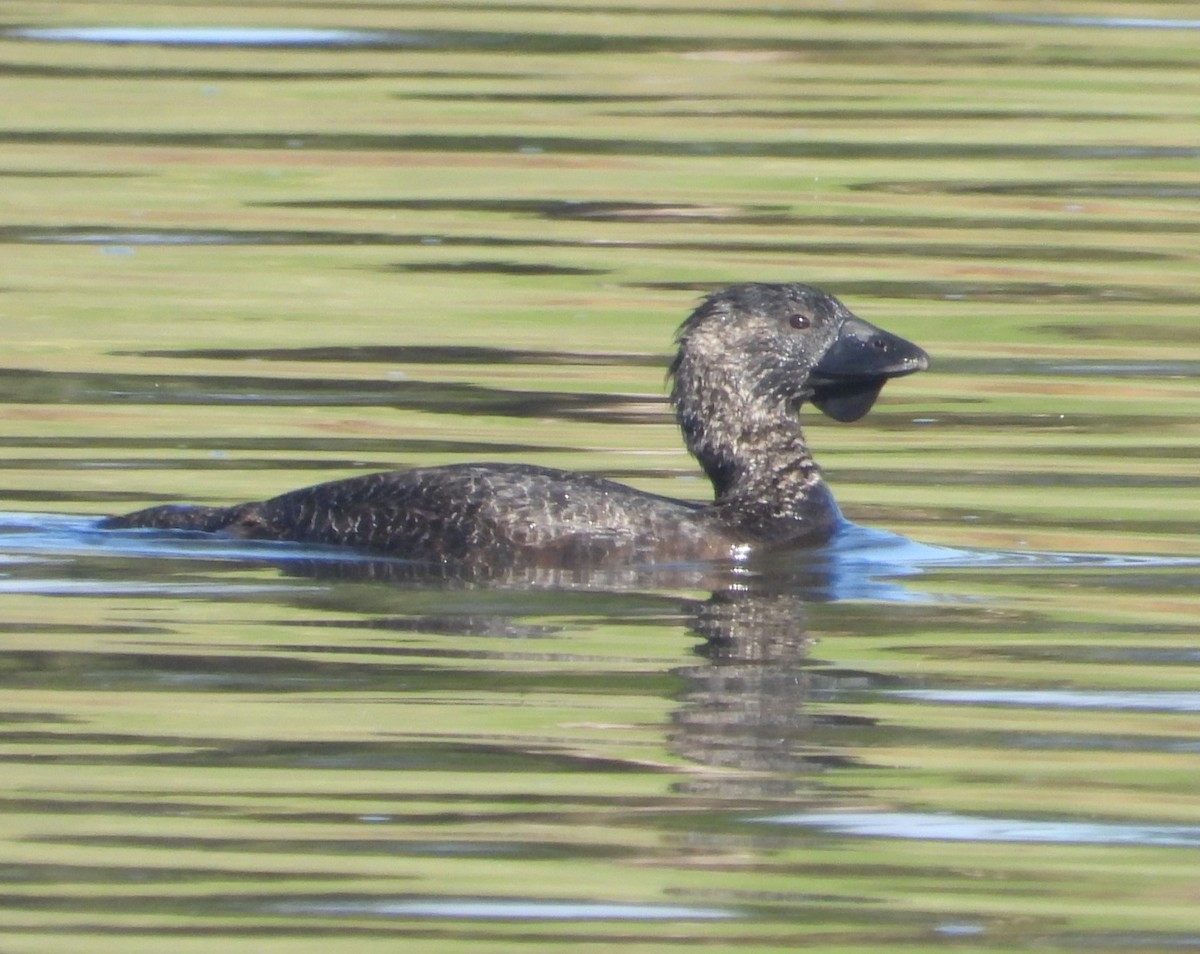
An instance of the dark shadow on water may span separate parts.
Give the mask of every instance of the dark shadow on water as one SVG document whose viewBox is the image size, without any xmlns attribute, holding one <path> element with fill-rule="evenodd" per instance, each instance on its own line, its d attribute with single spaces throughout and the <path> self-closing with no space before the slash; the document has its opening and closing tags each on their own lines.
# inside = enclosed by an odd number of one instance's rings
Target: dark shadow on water
<svg viewBox="0 0 1200 954">
<path fill-rule="evenodd" d="M 784 205 L 726 205 L 600 200 L 437 198 L 392 198 L 295 200 L 254 204 L 263 207 L 375 211 L 454 212 L 534 217 L 552 220 L 630 222 L 646 224 L 665 222 L 775 226 L 793 229 L 820 227 L 845 228 L 848 217 L 797 212 Z M 851 221 L 860 228 L 1047 231 L 1051 232 L 1200 233 L 1200 222 L 1186 217 L 1173 220 L 1140 218 L 1133 214 L 1123 217 L 1101 217 L 1091 211 L 1085 216 L 1066 210 L 1046 215 L 973 215 L 969 209 L 956 209 L 943 215 L 857 210 Z M 906 191 L 905 183 L 870 183 L 849 186 L 853 189 Z M 923 190 L 929 183 L 911 183 L 913 191 Z M 972 183 L 958 183 L 965 188 Z"/>
<path fill-rule="evenodd" d="M 71 179 L 79 178 L 114 179 L 137 178 L 141 174 L 130 172 L 120 172 L 108 170 L 100 171 L 85 171 L 48 169 L 44 170 L 30 169 L 0 169 L 0 178 L 6 178 L 20 179 L 24 178 Z M 0 76 L 4 71 L 0 66 Z"/>
<path fill-rule="evenodd" d="M 0 226 L 0 244 L 94 245 L 111 252 L 130 254 L 138 247 L 203 246 L 304 246 L 309 245 L 444 248 L 609 249 L 659 249 L 697 252 L 794 254 L 841 258 L 880 256 L 891 258 L 919 258 L 981 260 L 1045 260 L 1045 244 L 1002 245 L 994 243 L 966 244 L 959 242 L 831 242 L 827 240 L 796 241 L 790 238 L 776 241 L 721 240 L 546 239 L 483 235 L 413 234 L 367 232 L 188 229 L 151 230 L 120 227 L 92 227 L 73 225 L 48 227 Z M 1182 257 L 1174 254 L 1134 250 L 1123 244 L 1110 247 L 1057 248 L 1054 259 L 1065 262 L 1103 262 L 1164 261 Z M 676 283 L 666 282 L 633 287 L 677 287 Z M 1108 296 L 1121 301 L 1120 286 Z M 401 263 L 401 269 L 426 263 Z M 1057 285 L 1035 286 L 1053 290 Z"/>
<path fill-rule="evenodd" d="M 421 273 L 473 274 L 527 275 L 532 276 L 592 276 L 610 274 L 610 270 L 505 261 L 475 261 L 431 263 L 417 263 L 393 266 L 394 270 L 402 272 Z"/>
<path fill-rule="evenodd" d="M 343 380 L 324 378 L 283 378 L 219 375 L 193 375 L 115 374 L 35 371 L 24 369 L 0 369 L 0 404 L 128 404 L 362 407 L 394 407 L 460 415 L 477 414 L 629 423 L 667 417 L 665 400 L 659 396 L 641 396 L 594 392 L 525 391 L 500 389 L 465 383 L 406 380 Z"/>
<path fill-rule="evenodd" d="M 542 365 L 648 367 L 661 367 L 665 372 L 670 362 L 668 357 L 633 353 L 536 350 L 482 346 L 408 345 L 401 346 L 380 345 L 376 346 L 340 346 L 297 348 L 235 349 L 228 348 L 153 350 L 112 353 L 119 355 L 135 355 L 144 357 L 252 361 L 324 362 L 438 365 Z"/>
<path fill-rule="evenodd" d="M 493 153 L 539 155 L 653 156 L 709 159 L 714 157 L 824 159 L 907 161 L 912 160 L 944 161 L 954 159 L 1101 161 L 1146 159 L 1187 160 L 1200 157 L 1200 145 L 1033 144 L 1001 141 L 985 142 L 834 140 L 769 141 L 628 139 L 535 135 L 464 134 L 460 135 L 343 133 L 150 132 L 142 131 L 12 129 L 0 131 L 0 143 L 27 145 L 70 145 L 157 148 L 280 150 L 333 150 L 378 152 L 430 152 L 460 154 Z"/>
<path fill-rule="evenodd" d="M 477 199 L 473 198 L 427 199 L 404 198 L 400 199 L 348 199 L 306 200 L 260 203 L 261 207 L 428 212 L 461 212 L 533 217 L 552 220 L 655 223 L 676 221 L 689 222 L 746 224 L 783 224 L 793 221 L 786 213 L 786 207 L 762 205 L 745 206 L 610 200 L 510 199 Z"/>
<path fill-rule="evenodd" d="M 991 121 L 1008 122 L 1015 120 L 1089 123 L 1093 122 L 1131 120 L 1141 118 L 1134 114 L 1076 110 L 1047 111 L 1028 109 L 1013 110 L 968 108 L 954 109 L 894 108 L 864 108 L 857 106 L 847 108 L 844 103 L 837 106 L 811 107 L 794 105 L 769 109 L 717 109 L 701 106 L 690 109 L 656 110 L 627 109 L 609 111 L 606 115 L 712 120 L 721 118 L 803 120 L 816 121 L 823 120 L 877 122 L 892 126 L 900 122 L 935 122 L 940 123 Z"/>
<path fill-rule="evenodd" d="M 481 102 L 585 105 L 592 104 L 669 103 L 686 102 L 690 103 L 723 102 L 734 100 L 734 96 L 719 96 L 707 94 L 642 94 L 626 92 L 612 93 L 575 93 L 538 91 L 530 92 L 500 92 L 493 89 L 477 89 L 464 91 L 442 92 L 407 91 L 395 94 L 395 99 L 443 102 Z"/>
<path fill-rule="evenodd" d="M 256 81 L 338 81 L 368 79 L 396 79 L 426 81 L 477 81 L 489 84 L 541 78 L 536 74 L 478 71 L 364 68 L 358 69 L 342 69 L 316 68 L 302 70 L 271 68 L 176 66 L 126 65 L 114 66 L 0 62 L 0 77 L 62 78 L 84 80 L 107 79 L 164 80 L 192 80 L 216 82 Z"/>
<path fill-rule="evenodd" d="M 975 302 L 1050 302 L 1145 303 L 1195 305 L 1200 304 L 1200 295 L 1185 290 L 1159 286 L 1137 286 L 1115 283 L 1098 285 L 1078 283 L 944 281 L 919 280 L 854 281 L 838 282 L 836 290 L 838 296 L 911 300 L 937 300 Z M 658 281 L 654 282 L 630 283 L 629 287 L 663 290 L 691 291 L 701 295 L 727 285 L 728 281 L 696 282 Z"/>
<path fill-rule="evenodd" d="M 271 451 L 352 454 L 468 454 L 487 455 L 550 450 L 564 452 L 578 448 L 560 445 L 442 439 L 343 437 L 208 437 L 171 435 L 170 447 L 219 455 L 232 451 L 253 452 Z M 89 449 L 161 449 L 164 444 L 164 437 L 135 437 L 107 434 L 58 436 L 0 437 L 0 448 Z M 163 466 L 157 460 L 153 466 Z"/>
</svg>

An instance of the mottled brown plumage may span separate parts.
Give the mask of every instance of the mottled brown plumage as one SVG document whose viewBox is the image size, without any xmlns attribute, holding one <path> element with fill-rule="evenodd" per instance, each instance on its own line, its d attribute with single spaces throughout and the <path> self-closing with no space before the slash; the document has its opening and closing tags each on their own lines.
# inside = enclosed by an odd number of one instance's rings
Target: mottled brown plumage
<svg viewBox="0 0 1200 954">
<path fill-rule="evenodd" d="M 841 515 L 806 445 L 796 416 L 802 402 L 810 401 L 837 420 L 853 420 L 868 412 L 886 379 L 924 369 L 928 359 L 920 349 L 853 316 L 838 300 L 801 284 L 745 284 L 709 295 L 679 329 L 671 397 L 686 443 L 713 483 L 716 500 L 708 505 L 657 496 L 593 476 L 527 465 L 481 463 L 378 473 L 304 488 L 264 501 L 230 507 L 164 506 L 105 520 L 103 527 L 195 530 L 251 538 L 341 545 L 479 572 L 522 565 L 576 567 L 695 561 L 737 557 L 754 549 L 815 543 L 829 538 Z"/>
</svg>

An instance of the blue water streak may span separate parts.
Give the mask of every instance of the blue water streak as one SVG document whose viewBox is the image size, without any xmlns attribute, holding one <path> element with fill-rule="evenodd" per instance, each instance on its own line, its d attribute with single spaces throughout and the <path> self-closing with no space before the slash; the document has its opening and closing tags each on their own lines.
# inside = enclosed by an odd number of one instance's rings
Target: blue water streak
<svg viewBox="0 0 1200 954">
<path fill-rule="evenodd" d="M 1012 818 L 993 818 L 945 813 L 894 812 L 814 812 L 765 817 L 757 821 L 769 824 L 812 827 L 839 834 L 864 837 L 940 841 L 1122 845 L 1173 847 L 1200 847 L 1200 827 L 1188 825 L 1170 825 L 1112 822 L 1047 821 Z"/>
<path fill-rule="evenodd" d="M 110 26 L 106 27 L 27 27 L 4 30 L 0 35 L 6 38 L 46 42 L 71 42 L 130 45 L 134 44 L 176 46 L 252 47 L 420 47 L 429 46 L 429 40 L 421 35 L 380 30 L 299 28 L 199 27 L 160 27 Z"/>
</svg>

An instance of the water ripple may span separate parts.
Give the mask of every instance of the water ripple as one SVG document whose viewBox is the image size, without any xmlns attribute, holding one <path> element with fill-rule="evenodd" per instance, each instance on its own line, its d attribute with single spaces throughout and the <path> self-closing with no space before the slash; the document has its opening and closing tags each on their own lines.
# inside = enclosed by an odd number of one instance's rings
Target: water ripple
<svg viewBox="0 0 1200 954">
<path fill-rule="evenodd" d="M 997 15 L 986 18 L 994 22 L 1012 24 L 1050 26 L 1069 26 L 1126 29 L 1185 30 L 1200 30 L 1200 20 L 1193 19 L 1136 17 L 1119 17 L 1051 15 Z"/>
<path fill-rule="evenodd" d="M 843 565 L 870 567 L 882 572 L 907 567 L 917 571 L 928 569 L 1047 569 L 1058 568 L 1081 569 L 1155 569 L 1200 568 L 1200 557 L 1142 554 L 1096 553 L 959 548 L 921 543 L 893 533 L 845 522 L 827 548 L 813 553 L 823 554 Z"/>
<path fill-rule="evenodd" d="M 1181 691 L 1063 690 L 1022 690 L 1014 689 L 980 690 L 913 689 L 892 691 L 887 694 L 925 702 L 993 706 L 1009 706 L 1031 708 L 1164 712 L 1200 712 L 1200 693 Z"/>
<path fill-rule="evenodd" d="M 768 140 L 764 141 L 600 137 L 547 134 L 447 133 L 320 133 L 115 130 L 50 130 L 38 128 L 11 128 L 0 131 L 0 143 L 31 145 L 123 146 L 149 148 L 323 150 L 405 152 L 503 153 L 530 156 L 563 155 L 642 156 L 714 159 L 724 157 L 747 161 L 755 159 L 810 159 L 910 161 L 989 160 L 1071 160 L 1100 162 L 1117 159 L 1189 160 L 1200 157 L 1200 145 L 1027 142 L 1009 141 L 977 142 L 944 139 L 867 141 L 851 139 Z"/>
<path fill-rule="evenodd" d="M 951 814 L 907 812 L 819 812 L 773 816 L 759 820 L 770 824 L 813 827 L 840 834 L 864 837 L 946 841 L 1064 844 L 1082 844 L 1193 847 L 1200 847 L 1200 827 L 1108 822 L 1047 821 L 1007 818 L 992 818 Z"/>
<path fill-rule="evenodd" d="M 15 28 L 3 31 L 0 35 L 8 38 L 46 42 L 77 42 L 124 45 L 140 44 L 170 46 L 272 47 L 425 47 L 431 45 L 429 39 L 419 34 L 382 30 L 296 28 L 202 27 L 154 27 L 113 26 L 109 27 L 42 27 Z"/>
<path fill-rule="evenodd" d="M 307 915 L 372 915 L 390 917 L 542 921 L 582 921 L 587 920 L 622 921 L 717 920 L 740 917 L 736 912 L 721 908 L 644 904 L 632 904 L 574 901 L 551 901 L 520 899 L 403 899 L 365 898 L 329 901 L 325 900 L 287 902 L 271 905 L 272 910 L 280 913 Z"/>
<path fill-rule="evenodd" d="M 1147 569 L 1200 566 L 1200 558 L 1134 555 L 968 550 L 924 544 L 890 532 L 845 523 L 827 546 L 754 558 L 748 571 L 768 577 L 782 573 L 781 579 L 815 572 L 824 581 L 819 597 L 828 600 L 867 600 L 902 603 L 945 600 L 889 581 L 916 577 L 930 571 L 950 569 L 1012 570 Z M 57 514 L 12 512 L 0 514 L 0 563 L 55 562 L 70 557 L 87 556 L 157 560 L 167 559 L 265 563 L 283 568 L 316 565 L 336 566 L 393 564 L 397 567 L 417 567 L 409 561 L 338 547 L 236 539 L 220 535 L 180 531 L 100 530 L 94 518 Z M 1071 694 L 950 690 L 910 690 L 903 694 L 932 701 L 1017 705 L 1064 705 Z M 0 592 L 111 592 L 111 583 L 52 579 L 0 579 Z M 1137 708 L 1180 708 L 1184 696 L 1200 711 L 1200 695 L 1160 693 L 1144 696 L 1152 701 Z M 1075 694 L 1092 708 L 1117 706 L 1095 702 L 1096 694 Z M 1131 694 L 1110 694 L 1126 700 Z M 161 585 L 178 588 L 180 584 L 169 582 Z M 652 575 L 655 567 L 641 567 Z"/>
</svg>

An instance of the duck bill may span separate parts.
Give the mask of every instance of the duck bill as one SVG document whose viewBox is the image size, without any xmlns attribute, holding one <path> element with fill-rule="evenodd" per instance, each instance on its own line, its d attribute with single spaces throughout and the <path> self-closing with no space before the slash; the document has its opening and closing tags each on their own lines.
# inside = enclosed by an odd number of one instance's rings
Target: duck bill
<svg viewBox="0 0 1200 954">
<path fill-rule="evenodd" d="M 887 380 L 926 369 L 929 363 L 928 355 L 919 347 L 904 339 L 878 328 L 852 315 L 844 321 L 838 338 L 817 363 L 810 376 L 811 402 L 829 417 L 842 422 L 857 421 L 871 409 Z"/>
</svg>

